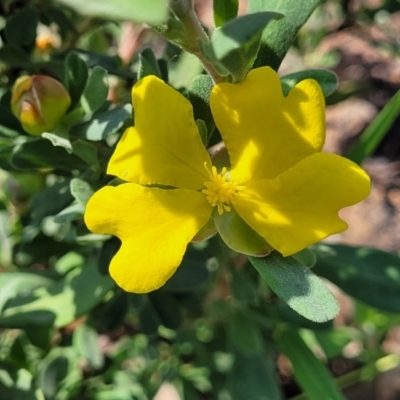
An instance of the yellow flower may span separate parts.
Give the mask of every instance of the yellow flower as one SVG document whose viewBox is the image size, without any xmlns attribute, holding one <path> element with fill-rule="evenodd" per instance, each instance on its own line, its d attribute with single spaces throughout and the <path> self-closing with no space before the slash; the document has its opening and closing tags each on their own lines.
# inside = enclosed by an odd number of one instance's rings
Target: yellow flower
<svg viewBox="0 0 400 400">
<path fill-rule="evenodd" d="M 224 140 L 231 165 L 215 166 L 202 143 L 194 118 L 191 103 L 176 91 L 154 76 L 147 77 L 136 83 L 132 92 L 135 115 L 135 125 L 125 131 L 109 163 L 107 172 L 128 182 L 115 187 L 107 186 L 95 193 L 88 203 L 85 215 L 86 226 L 93 232 L 114 234 L 121 239 L 123 245 L 110 263 L 110 274 L 121 287 L 128 291 L 140 293 L 152 291 L 163 285 L 173 274 L 179 265 L 188 244 L 209 221 L 212 216 L 224 240 L 229 234 L 225 228 L 236 221 L 243 227 L 244 232 L 255 232 L 259 241 L 269 244 L 285 256 L 289 256 L 330 235 L 345 230 L 348 225 L 338 217 L 338 210 L 358 202 L 368 196 L 370 189 L 370 179 L 361 168 L 343 157 L 320 152 L 325 141 L 324 100 L 319 86 L 314 80 L 304 80 L 294 87 L 287 97 L 283 97 L 279 77 L 269 66 L 250 71 L 244 82 L 236 84 L 225 83 L 217 84 L 212 90 L 210 103 L 215 122 Z M 230 219 L 227 225 L 220 222 L 227 215 Z"/>
</svg>

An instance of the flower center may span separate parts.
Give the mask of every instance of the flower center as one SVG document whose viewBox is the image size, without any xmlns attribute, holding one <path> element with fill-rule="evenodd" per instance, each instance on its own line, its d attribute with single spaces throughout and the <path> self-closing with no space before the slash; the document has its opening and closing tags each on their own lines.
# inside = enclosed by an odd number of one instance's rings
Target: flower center
<svg viewBox="0 0 400 400">
<path fill-rule="evenodd" d="M 233 203 L 239 191 L 244 189 L 244 186 L 236 185 L 234 182 L 230 181 L 229 173 L 225 167 L 222 169 L 221 173 L 218 173 L 216 166 L 212 166 L 211 171 L 208 167 L 206 162 L 204 165 L 208 172 L 211 180 L 204 183 L 205 187 L 201 192 L 207 195 L 207 199 L 212 206 L 217 208 L 219 215 L 222 215 L 224 211 L 230 212 L 232 208 L 228 205 Z"/>
</svg>

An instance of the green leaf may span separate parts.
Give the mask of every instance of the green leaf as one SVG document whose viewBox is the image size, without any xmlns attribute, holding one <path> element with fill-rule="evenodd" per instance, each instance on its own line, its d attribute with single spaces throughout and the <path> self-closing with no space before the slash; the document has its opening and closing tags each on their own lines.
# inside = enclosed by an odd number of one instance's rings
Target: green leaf
<svg viewBox="0 0 400 400">
<path fill-rule="evenodd" d="M 59 223 L 63 223 L 72 221 L 80 219 L 83 215 L 85 210 L 85 208 L 82 204 L 75 202 L 74 203 L 68 206 L 57 214 L 54 218 L 54 222 Z"/>
<path fill-rule="evenodd" d="M 190 292 L 196 289 L 205 282 L 207 281 L 209 274 L 206 265 L 207 258 L 205 257 L 203 252 L 192 249 L 189 249 L 183 259 L 181 264 L 174 275 L 169 279 L 163 287 L 162 290 L 166 290 L 176 292 Z"/>
<path fill-rule="evenodd" d="M 264 350 L 258 354 L 244 354 L 238 350 L 234 351 L 235 359 L 233 367 L 228 376 L 228 389 L 233 399 L 260 400 L 278 400 L 282 399 L 276 378 L 277 376 L 273 352 Z"/>
<path fill-rule="evenodd" d="M 238 350 L 245 354 L 260 352 L 263 348 L 263 339 L 259 328 L 257 324 L 246 311 L 236 307 L 231 309 L 228 319 L 228 334 L 231 341 Z"/>
<path fill-rule="evenodd" d="M 72 134 L 91 141 L 99 141 L 104 139 L 112 134 L 116 133 L 132 116 L 132 106 L 128 104 L 123 107 L 117 107 L 100 114 L 95 114 L 93 118 L 89 121 L 73 126 L 71 130 Z"/>
<path fill-rule="evenodd" d="M 227 246 L 233 250 L 242 254 L 258 256 L 263 256 L 268 254 L 274 249 L 256 232 L 234 211 L 227 213 L 223 213 L 222 215 L 216 214 L 214 217 L 214 222 L 221 237 Z"/>
<path fill-rule="evenodd" d="M 30 205 L 31 215 L 32 219 L 38 222 L 42 221 L 44 217 L 51 215 L 55 215 L 62 210 L 74 200 L 70 192 L 69 187 L 69 181 L 62 181 L 64 182 L 59 182 L 49 187 L 47 187 L 38 192 L 32 199 Z"/>
<path fill-rule="evenodd" d="M 332 72 L 327 70 L 321 69 L 315 69 L 311 70 L 307 70 L 297 72 L 281 77 L 282 90 L 284 95 L 287 96 L 292 88 L 301 81 L 305 79 L 312 79 L 316 80 L 321 87 L 324 97 L 327 97 L 335 91 L 337 87 L 337 76 Z"/>
<path fill-rule="evenodd" d="M 339 313 L 338 303 L 322 281 L 313 272 L 291 257 L 282 257 L 278 252 L 274 251 L 268 256 L 263 258 L 249 257 L 250 261 L 273 291 L 293 309 L 304 317 L 315 322 L 324 322 L 334 318 Z"/>
<path fill-rule="evenodd" d="M 400 89 L 379 113 L 357 141 L 350 149 L 345 156 L 360 165 L 364 159 L 371 155 L 375 151 L 391 127 L 398 116 L 400 111 Z"/>
<path fill-rule="evenodd" d="M 161 324 L 170 329 L 177 329 L 180 325 L 182 321 L 182 313 L 181 308 L 179 304 L 172 294 L 166 292 L 158 291 L 154 291 L 149 294 L 149 300 L 154 308 L 155 311 L 158 315 Z"/>
<path fill-rule="evenodd" d="M 81 368 L 73 350 L 71 347 L 55 347 L 40 362 L 37 369 L 37 384 L 43 391 L 47 399 L 61 400 L 65 400 L 73 398 L 75 393 L 79 390 L 83 378 Z"/>
<path fill-rule="evenodd" d="M 62 135 L 44 132 L 41 136 L 45 139 L 48 139 L 53 145 L 54 146 L 58 146 L 64 148 L 70 155 L 72 152 L 72 145 L 68 137 L 68 135 Z"/>
<path fill-rule="evenodd" d="M 318 5 L 322 3 L 322 0 L 297 0 L 293 2 L 285 0 L 249 0 L 248 11 L 250 13 L 266 11 L 281 13 L 285 16 L 282 20 L 272 22 L 264 31 L 262 35 L 260 46 L 257 57 L 254 64 L 254 68 L 262 66 L 270 66 L 277 71 L 299 30 L 305 23 L 311 14 Z"/>
<path fill-rule="evenodd" d="M 79 139 L 72 143 L 73 153 L 81 159 L 85 161 L 91 168 L 94 172 L 99 166 L 99 163 L 97 149 L 95 145 L 83 140 Z"/>
<path fill-rule="evenodd" d="M 21 68 L 29 71 L 32 66 L 29 56 L 22 50 L 18 47 L 14 45 L 5 45 L 0 48 L 0 60 L 11 67 Z"/>
<path fill-rule="evenodd" d="M 3 399 L 14 400 L 45 400 L 45 398 L 41 388 L 38 388 L 35 384 L 33 377 L 26 369 L 18 369 L 11 365 L 4 362 L 0 362 L 0 392 Z"/>
<path fill-rule="evenodd" d="M 100 67 L 95 67 L 92 71 L 87 82 L 86 86 L 80 101 L 82 105 L 83 110 L 88 114 L 92 113 L 98 109 L 107 99 L 108 92 L 108 88 L 107 71 Z"/>
<path fill-rule="evenodd" d="M 106 293 L 114 287 L 114 282 L 108 277 L 100 275 L 94 262 L 89 261 L 83 267 L 74 269 L 63 278 L 47 288 L 40 288 L 34 291 L 32 300 L 24 304 L 6 308 L 0 318 L 0 326 L 9 326 L 12 324 L 17 327 L 26 326 L 39 326 L 41 322 L 36 319 L 41 315 L 47 324 L 49 316 L 53 317 L 55 327 L 62 327 L 68 325 L 76 319 L 84 315 L 103 299 Z"/>
<path fill-rule="evenodd" d="M 26 170 L 34 170 L 42 168 L 58 168 L 69 171 L 77 169 L 82 169 L 87 168 L 87 164 L 78 157 L 73 154 L 68 154 L 64 148 L 59 147 L 55 147 L 47 140 L 40 138 L 36 138 L 32 139 L 29 139 L 23 143 L 16 145 L 11 158 L 11 162 L 17 169 Z"/>
<path fill-rule="evenodd" d="M 249 14 L 232 20 L 220 28 L 215 29 L 211 38 L 211 44 L 216 58 L 229 72 L 232 76 L 234 82 L 241 81 L 253 64 L 258 50 L 262 31 L 273 20 L 281 18 L 282 14 L 271 12 L 258 12 L 260 13 Z"/>
<path fill-rule="evenodd" d="M 82 324 L 74 331 L 73 338 L 73 346 L 77 352 L 79 356 L 89 363 L 94 369 L 99 369 L 103 367 L 104 361 L 104 357 L 100 347 L 99 340 L 99 336 L 96 331 L 96 330 L 86 324 Z"/>
<path fill-rule="evenodd" d="M 25 7 L 15 15 L 13 17 L 9 18 L 4 29 L 4 32 L 8 43 L 23 46 L 30 46 L 34 44 L 36 37 L 36 30 L 39 19 L 39 15 L 37 10 L 33 7 Z"/>
<path fill-rule="evenodd" d="M 334 380 L 322 363 L 307 346 L 296 331 L 286 329 L 281 331 L 275 336 L 278 346 L 289 359 L 292 363 L 294 375 L 297 382 L 301 385 L 308 400 L 345 400 Z"/>
<path fill-rule="evenodd" d="M 213 118 L 211 112 L 209 104 L 210 100 L 210 94 L 214 84 L 211 77 L 208 75 L 198 75 L 193 79 L 188 88 L 188 97 L 193 106 L 194 117 L 197 121 L 197 119 L 203 120 L 206 124 L 209 135 L 213 130 L 215 126 Z"/>
<path fill-rule="evenodd" d="M 21 242 L 16 244 L 13 249 L 13 261 L 17 266 L 28 267 L 37 262 L 42 262 L 53 256 L 61 255 L 71 250 L 72 244 L 56 241 L 54 239 L 43 234 L 38 234 L 36 237 L 28 242 Z"/>
<path fill-rule="evenodd" d="M 138 80 L 150 75 L 154 75 L 161 78 L 161 72 L 156 58 L 151 48 L 145 48 L 139 55 L 138 79 Z"/>
<path fill-rule="evenodd" d="M 400 312 L 400 257 L 377 249 L 361 247 L 354 247 L 342 245 L 320 245 L 314 246 L 317 256 L 317 262 L 313 270 L 318 274 L 333 282 L 343 290 L 352 296 L 374 307 L 391 312 Z"/>
<path fill-rule="evenodd" d="M 18 136 L 24 132 L 23 128 L 18 120 L 12 113 L 10 109 L 0 105 L 0 135 L 7 137 L 14 137 Z"/>
<path fill-rule="evenodd" d="M 73 178 L 70 183 L 70 190 L 72 195 L 82 206 L 86 206 L 87 203 L 90 198 L 93 194 L 94 192 L 90 185 L 85 181 L 79 178 Z"/>
<path fill-rule="evenodd" d="M 53 279 L 35 273 L 27 272 L 2 272 L 0 275 L 0 313 L 3 308 L 7 302 L 7 301 L 20 295 L 27 295 L 37 288 L 42 287 L 46 287 L 50 285 L 54 282 Z"/>
<path fill-rule="evenodd" d="M 329 330 L 333 328 L 333 321 L 331 320 L 321 323 L 314 322 L 310 320 L 303 317 L 292 309 L 285 303 L 279 300 L 276 304 L 269 304 L 268 308 L 268 312 L 275 317 L 278 317 L 280 321 L 286 322 L 299 328 L 309 329 L 315 331 L 324 331 Z"/>
<path fill-rule="evenodd" d="M 66 57 L 65 64 L 65 82 L 66 88 L 71 98 L 71 104 L 70 109 L 72 109 L 79 101 L 85 89 L 88 78 L 88 69 L 86 63 L 81 59 L 77 53 L 72 52 Z"/>
<path fill-rule="evenodd" d="M 108 20 L 112 19 L 129 20 L 140 23 L 145 23 L 155 25 L 161 24 L 166 21 L 168 16 L 167 3 L 165 0 L 132 0 L 128 1 L 124 0 L 115 0 L 111 1 L 107 0 L 86 0 L 83 2 L 80 0 L 57 0 L 60 2 L 74 9 L 79 13 L 83 15 L 103 17 Z"/>
<path fill-rule="evenodd" d="M 214 18 L 215 26 L 219 27 L 223 25 L 229 21 L 237 16 L 238 11 L 239 1 L 237 0 L 214 0 L 213 3 Z"/>
</svg>

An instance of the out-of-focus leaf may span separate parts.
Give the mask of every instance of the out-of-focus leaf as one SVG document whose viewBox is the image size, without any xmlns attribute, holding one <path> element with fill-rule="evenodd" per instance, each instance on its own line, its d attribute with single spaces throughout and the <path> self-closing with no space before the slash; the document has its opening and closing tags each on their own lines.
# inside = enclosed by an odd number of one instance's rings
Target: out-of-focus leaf
<svg viewBox="0 0 400 400">
<path fill-rule="evenodd" d="M 85 89 L 88 78 L 88 69 L 86 63 L 81 59 L 77 53 L 71 52 L 67 57 L 65 61 L 66 66 L 65 71 L 66 74 L 65 79 L 66 87 L 71 98 L 71 108 L 73 108 L 79 101 Z"/>
<path fill-rule="evenodd" d="M 82 218 L 85 209 L 83 205 L 79 203 L 74 202 L 74 203 L 70 205 L 58 213 L 54 218 L 54 222 L 59 223 L 63 223 L 73 221 Z"/>
<path fill-rule="evenodd" d="M 203 252 L 192 249 L 189 249 L 183 259 L 181 264 L 174 275 L 169 279 L 163 287 L 163 290 L 167 290 L 177 292 L 189 292 L 194 290 L 207 280 L 209 275 L 206 265 L 207 258 Z"/>
<path fill-rule="evenodd" d="M 321 87 L 324 97 L 327 97 L 335 91 L 337 87 L 337 76 L 332 72 L 327 70 L 321 69 L 313 69 L 293 73 L 284 76 L 280 78 L 284 95 L 287 96 L 292 88 L 296 85 L 303 80 L 308 79 L 312 79 L 316 80 Z"/>
<path fill-rule="evenodd" d="M 315 322 L 324 322 L 332 319 L 337 315 L 339 310 L 337 302 L 325 285 L 313 272 L 291 257 L 282 257 L 278 252 L 274 251 L 268 256 L 263 258 L 249 257 L 250 261 L 274 292 L 292 308 L 302 316 Z"/>
<path fill-rule="evenodd" d="M 90 166 L 92 170 L 96 170 L 99 165 L 97 150 L 96 146 L 84 140 L 78 139 L 72 143 L 73 150 L 73 154 L 74 154 L 86 162 Z"/>
<path fill-rule="evenodd" d="M 74 331 L 73 338 L 73 346 L 76 350 L 79 356 L 80 356 L 91 365 L 95 369 L 99 369 L 103 367 L 104 361 L 104 357 L 100 347 L 98 334 L 97 334 L 96 330 L 86 324 L 82 324 Z"/>
<path fill-rule="evenodd" d="M 115 0 L 111 1 L 105 0 L 87 0 L 83 2 L 79 0 L 57 0 L 60 2 L 74 9 L 79 13 L 85 15 L 103 17 L 108 19 L 131 20 L 140 23 L 145 23 L 155 25 L 161 24 L 166 21 L 168 15 L 167 6 L 167 2 L 164 0 L 148 0 L 144 1 L 140 0 L 133 0 L 129 1 L 123 0 Z"/>
<path fill-rule="evenodd" d="M 238 0 L 214 0 L 213 3 L 214 18 L 215 26 L 219 27 L 223 25 L 237 16 L 238 8 L 239 4 Z"/>
<path fill-rule="evenodd" d="M 239 308 L 233 308 L 230 312 L 228 320 L 228 332 L 230 340 L 234 343 L 234 347 L 245 354 L 252 353 L 256 353 L 261 351 L 263 347 L 263 339 L 259 328 L 257 324 L 246 311 Z"/>
<path fill-rule="evenodd" d="M 20 123 L 16 117 L 12 113 L 10 109 L 0 105 L 0 135 L 7 137 L 15 137 L 23 133 L 24 131 Z"/>
<path fill-rule="evenodd" d="M 20 322 L 19 326 L 28 326 L 37 324 L 34 313 L 38 313 L 42 312 L 45 315 L 54 315 L 54 327 L 62 327 L 72 322 L 92 309 L 98 302 L 102 300 L 105 294 L 114 287 L 114 282 L 108 277 L 100 275 L 94 262 L 89 262 L 81 268 L 75 268 L 62 279 L 47 288 L 41 288 L 34 291 L 32 300 L 24 304 L 13 307 L 6 308 L 0 318 L 0 326 L 3 325 L 9 326 L 8 320 L 12 320 L 16 324 Z"/>
<path fill-rule="evenodd" d="M 32 374 L 25 369 L 17 369 L 13 366 L 0 361 L 0 394 L 4 400 L 45 400 L 45 398 L 41 388 L 36 386 Z"/>
<path fill-rule="evenodd" d="M 166 327 L 170 329 L 177 329 L 180 325 L 182 321 L 182 313 L 181 308 L 179 304 L 175 298 L 171 294 L 164 292 L 156 291 L 149 294 L 149 299 L 159 317 L 160 322 Z"/>
<path fill-rule="evenodd" d="M 17 243 L 13 249 L 13 262 L 18 266 L 27 267 L 36 262 L 42 262 L 47 260 L 51 255 L 62 255 L 71 250 L 73 246 L 73 244 L 55 241 L 54 239 L 43 234 L 39 234 L 33 239 L 29 241 Z"/>
<path fill-rule="evenodd" d="M 57 399 L 64 400 L 71 399 L 77 391 L 83 379 L 81 369 L 76 356 L 72 348 L 70 347 L 57 347 L 52 349 L 38 365 L 37 380 L 38 385 L 42 390 L 47 399 Z"/>
<path fill-rule="evenodd" d="M 22 50 L 18 47 L 14 45 L 5 45 L 0 48 L 0 60 L 6 64 L 12 67 L 22 68 L 28 70 L 32 69 L 32 64 L 27 54 Z"/>
<path fill-rule="evenodd" d="M 15 146 L 11 159 L 11 163 L 18 169 L 25 170 L 34 170 L 42 168 L 58 168 L 70 171 L 76 169 L 82 169 L 87 168 L 87 164 L 81 159 L 73 154 L 68 154 L 64 148 L 59 147 L 55 147 L 47 140 L 39 138 L 33 138 Z"/>
<path fill-rule="evenodd" d="M 248 11 L 250 13 L 265 11 L 282 13 L 285 17 L 278 21 L 272 21 L 263 32 L 259 50 L 253 67 L 270 66 L 277 71 L 299 30 L 305 23 L 313 11 L 323 0 L 297 0 L 293 2 L 284 0 L 249 0 Z"/>
<path fill-rule="evenodd" d="M 81 103 L 83 108 L 86 113 L 92 113 L 95 111 L 107 100 L 108 90 L 107 71 L 100 67 L 95 67 L 92 71 L 87 82 L 85 89 L 81 98 Z"/>
<path fill-rule="evenodd" d="M 400 89 L 379 113 L 353 146 L 347 153 L 346 157 L 360 165 L 363 160 L 369 156 L 375 151 L 398 116 L 400 111 Z"/>
<path fill-rule="evenodd" d="M 53 283 L 53 279 L 35 273 L 27 272 L 2 272 L 0 275 L 0 311 L 2 310 L 7 301 L 18 296 L 23 295 L 27 295 L 31 293 L 34 289 L 41 287 L 47 287 Z"/>
<path fill-rule="evenodd" d="M 94 192 L 89 183 L 79 178 L 73 178 L 70 183 L 70 190 L 72 195 L 81 205 L 86 206 L 86 204 Z"/>
<path fill-rule="evenodd" d="M 234 351 L 235 359 L 232 369 L 229 374 L 228 383 L 228 389 L 234 399 L 259 400 L 281 400 L 280 390 L 277 383 L 276 376 L 275 363 L 273 359 L 273 355 L 271 351 L 264 351 L 258 354 L 244 354 L 239 351 Z"/>
<path fill-rule="evenodd" d="M 297 332 L 293 330 L 286 329 L 281 331 L 276 335 L 277 345 L 289 359 L 293 366 L 293 370 L 296 381 L 300 384 L 303 389 L 307 399 L 312 400 L 319 400 L 323 399 L 336 400 L 345 400 L 334 380 L 322 363 L 307 346 Z"/>
<path fill-rule="evenodd" d="M 161 78 L 161 74 L 159 66 L 156 58 L 151 48 L 145 48 L 139 55 L 138 80 L 143 78 L 149 75 L 154 75 Z"/>
<path fill-rule="evenodd" d="M 73 126 L 71 132 L 75 135 L 93 141 L 99 141 L 104 139 L 110 135 L 117 132 L 132 116 L 132 106 L 128 104 L 123 107 L 118 107 L 101 114 L 96 115 L 89 121 Z"/>
<path fill-rule="evenodd" d="M 67 136 L 61 136 L 57 134 L 49 133 L 46 132 L 41 135 L 44 138 L 49 140 L 53 145 L 54 146 L 58 146 L 64 148 L 70 155 L 72 152 L 72 145 Z"/>
<path fill-rule="evenodd" d="M 352 296 L 374 307 L 391 312 L 400 312 L 400 257 L 377 249 L 361 247 L 354 247 L 342 245 L 323 245 L 314 246 L 317 256 L 317 262 L 314 268 L 315 273 L 322 276 L 331 281 Z"/>
<path fill-rule="evenodd" d="M 73 201 L 73 197 L 70 192 L 70 181 L 64 181 L 53 184 L 53 186 L 47 187 L 38 192 L 32 199 L 30 205 L 31 215 L 33 219 L 39 222 L 43 220 L 44 217 L 56 214 L 62 210 Z"/>
<path fill-rule="evenodd" d="M 39 19 L 39 15 L 37 10 L 33 7 L 26 7 L 21 9 L 17 14 L 8 19 L 4 31 L 6 38 L 8 43 L 24 46 L 29 46 L 34 44 L 36 36 L 36 30 Z"/>
</svg>

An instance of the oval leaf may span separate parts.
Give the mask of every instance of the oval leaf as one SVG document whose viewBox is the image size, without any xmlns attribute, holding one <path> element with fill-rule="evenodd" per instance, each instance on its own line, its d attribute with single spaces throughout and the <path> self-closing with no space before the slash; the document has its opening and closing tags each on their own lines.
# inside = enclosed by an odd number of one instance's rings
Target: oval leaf
<svg viewBox="0 0 400 400">
<path fill-rule="evenodd" d="M 339 308 L 336 300 L 322 281 L 311 271 L 293 258 L 281 256 L 278 252 L 274 251 L 269 256 L 262 258 L 249 257 L 250 261 L 273 291 L 293 309 L 304 317 L 315 322 L 324 322 L 332 319 L 338 314 Z"/>
</svg>

